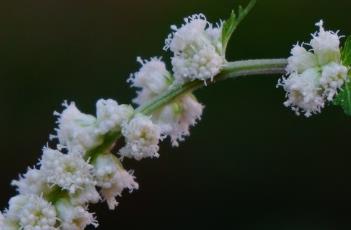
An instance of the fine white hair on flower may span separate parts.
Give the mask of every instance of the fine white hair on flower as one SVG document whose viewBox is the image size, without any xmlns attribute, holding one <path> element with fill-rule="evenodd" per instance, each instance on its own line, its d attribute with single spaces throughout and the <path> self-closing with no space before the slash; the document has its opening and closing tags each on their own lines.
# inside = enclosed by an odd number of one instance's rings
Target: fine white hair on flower
<svg viewBox="0 0 351 230">
<path fill-rule="evenodd" d="M 97 117 L 97 126 L 96 133 L 103 135 L 109 132 L 118 131 L 120 130 L 121 126 L 122 123 L 128 120 L 132 115 L 134 111 L 134 109 L 129 105 L 120 105 L 115 101 L 111 99 L 103 100 L 105 99 L 99 99 L 96 105 Z"/>
<path fill-rule="evenodd" d="M 97 122 L 95 117 L 91 115 L 85 114 L 79 111 L 74 102 L 68 104 L 66 101 L 64 104 L 65 108 L 63 112 L 60 114 L 56 112 L 54 114 L 58 116 L 58 122 L 57 137 L 61 145 L 65 147 L 70 151 L 75 152 L 79 152 L 84 153 L 85 151 L 94 147 L 101 143 L 96 133 Z"/>
<path fill-rule="evenodd" d="M 113 210 L 118 204 L 116 197 L 121 196 L 124 189 L 128 189 L 130 193 L 131 192 L 139 187 L 138 183 L 136 182 L 132 172 L 127 172 L 123 167 L 121 163 L 118 158 L 111 154 L 105 154 L 98 156 L 94 163 L 95 173 L 94 173 L 97 181 L 97 185 L 101 188 L 101 194 L 103 198 L 107 203 L 110 209 Z"/>
<path fill-rule="evenodd" d="M 317 56 L 313 53 L 311 51 L 307 51 L 306 48 L 298 44 L 296 45 L 295 45 L 291 51 L 291 55 L 288 59 L 288 64 L 286 69 L 287 73 L 291 74 L 292 73 L 296 73 L 300 74 L 304 72 L 306 70 L 310 68 L 313 68 L 318 65 L 318 63 Z"/>
<path fill-rule="evenodd" d="M 142 65 L 138 72 L 130 75 L 128 82 L 131 82 L 133 87 L 135 87 L 148 90 L 157 95 L 165 91 L 169 86 L 171 82 L 172 84 L 173 79 L 170 73 L 167 71 L 166 66 L 162 59 L 158 57 L 153 57 L 148 60 L 144 60 L 139 57 L 138 56 L 137 61 Z"/>
<path fill-rule="evenodd" d="M 137 114 L 131 121 L 124 124 L 122 128 L 122 133 L 126 140 L 126 144 L 119 152 L 120 155 L 125 157 L 132 158 L 139 160 L 149 157 L 153 158 L 159 156 L 158 152 L 159 148 L 158 144 L 161 138 L 161 130 L 159 126 L 153 123 L 150 117 L 141 114 Z"/>
<path fill-rule="evenodd" d="M 323 20 L 322 20 L 315 24 L 319 27 L 319 31 L 314 34 L 313 33 L 313 38 L 310 43 L 310 45 L 317 56 L 320 65 L 324 65 L 334 61 L 339 62 L 340 60 L 341 55 L 340 48 L 340 40 L 341 36 L 338 35 L 338 31 L 336 32 L 331 31 L 327 31 L 323 28 L 324 24 Z"/>
<path fill-rule="evenodd" d="M 94 227 L 98 227 L 98 224 L 93 214 L 87 211 L 86 208 L 87 207 L 72 205 L 68 200 L 62 199 L 56 203 L 56 208 L 57 210 L 60 223 L 60 229 L 65 230 L 79 230 L 84 229 L 89 225 L 93 225 Z"/>
<path fill-rule="evenodd" d="M 31 169 L 29 168 L 27 172 L 24 175 L 20 176 L 18 180 L 13 180 L 11 184 L 17 187 L 17 190 L 19 194 L 28 195 L 32 194 L 33 195 L 45 195 L 51 191 L 51 189 L 49 185 L 46 180 L 46 176 L 41 170 L 35 169 Z"/>
<path fill-rule="evenodd" d="M 283 78 L 279 84 L 283 86 L 288 98 L 284 105 L 291 108 L 298 115 L 300 114 L 300 110 L 305 113 L 305 116 L 308 117 L 315 113 L 319 113 L 324 106 L 324 99 L 323 99 L 319 82 L 319 72 L 315 69 L 310 69 L 305 71 L 302 75 L 295 74 L 291 74 L 288 78 Z"/>
<path fill-rule="evenodd" d="M 213 79 L 213 77 L 219 73 L 225 61 L 222 49 L 221 37 L 222 25 L 220 24 L 215 26 L 207 21 L 205 16 L 202 14 L 196 14 L 184 19 L 184 23 L 179 29 L 174 25 L 170 28 L 174 31 L 167 37 L 164 49 L 172 51 L 174 55 L 172 59 L 173 72 L 177 83 L 181 83 L 197 79 L 204 80 Z"/>
<path fill-rule="evenodd" d="M 64 154 L 56 150 L 48 148 L 43 148 L 43 155 L 41 161 L 40 160 L 41 169 L 46 176 L 47 182 L 53 185 L 56 185 L 63 189 L 68 191 L 72 195 L 86 188 L 90 188 L 96 185 L 96 181 L 94 180 L 92 172 L 93 170 L 93 166 L 89 164 L 82 158 L 77 154 Z"/>
<path fill-rule="evenodd" d="M 153 113 L 152 118 L 151 118 L 154 123 L 160 126 L 162 135 L 170 136 L 173 146 L 178 146 L 178 142 L 184 140 L 184 137 L 189 135 L 189 130 L 190 126 L 195 125 L 197 120 L 200 120 L 202 115 L 203 107 L 196 99 L 193 95 L 189 93 L 181 97 L 175 101 Z M 132 74 L 129 80 L 132 82 L 132 86 L 137 87 L 142 89 L 138 92 L 138 96 L 134 100 L 135 103 L 140 106 L 148 102 L 166 91 L 170 88 L 174 80 L 166 69 L 165 65 L 160 58 L 151 58 L 150 61 L 139 59 L 139 62 L 143 65 L 139 72 Z"/>
<path fill-rule="evenodd" d="M 16 230 L 17 229 L 34 230 L 40 229 L 47 230 L 57 230 L 56 225 L 57 220 L 56 211 L 55 207 L 39 196 L 33 195 L 17 195 L 9 200 L 9 208 L 5 214 L 4 225 L 10 227 L 3 230 L 11 229 L 11 226 L 17 226 Z"/>
<path fill-rule="evenodd" d="M 337 32 L 330 31 L 326 31 L 323 26 L 323 20 L 315 24 L 319 27 L 319 31 L 313 34 L 312 39 L 309 44 L 295 45 L 291 51 L 291 55 L 288 59 L 288 64 L 286 70 L 288 76 L 279 80 L 278 85 L 283 87 L 286 92 L 287 99 L 283 105 L 290 107 L 299 115 L 301 111 L 308 117 L 313 114 L 320 113 L 327 101 L 333 101 L 334 98 L 348 79 L 348 72 L 349 68 L 343 65 L 341 61 L 340 38 Z M 312 47 L 308 51 L 304 46 L 306 45 Z"/>
<path fill-rule="evenodd" d="M 159 112 L 155 113 L 154 118 L 157 122 L 161 128 L 163 136 L 164 135 L 170 136 L 171 140 L 173 146 L 178 146 L 180 141 L 184 141 L 184 137 L 189 136 L 190 132 L 189 130 L 191 126 L 194 126 L 201 117 L 203 110 L 204 106 L 198 102 L 194 95 L 188 94 L 183 96 L 178 100 L 166 106 L 161 110 Z"/>
<path fill-rule="evenodd" d="M 167 90 L 174 80 L 170 73 L 167 71 L 165 63 L 160 58 L 154 57 L 149 60 L 144 60 L 139 57 L 138 56 L 137 61 L 142 65 L 138 72 L 131 74 L 128 80 L 132 86 L 141 89 L 137 93 L 137 97 L 132 101 L 137 104 L 141 105 L 149 101 Z"/>
<path fill-rule="evenodd" d="M 322 86 L 325 90 L 324 94 L 329 102 L 333 100 L 335 95 L 336 95 L 343 85 L 347 80 L 348 72 L 348 68 L 340 64 L 333 62 L 322 67 L 322 74 L 320 80 L 320 82 Z"/>
</svg>

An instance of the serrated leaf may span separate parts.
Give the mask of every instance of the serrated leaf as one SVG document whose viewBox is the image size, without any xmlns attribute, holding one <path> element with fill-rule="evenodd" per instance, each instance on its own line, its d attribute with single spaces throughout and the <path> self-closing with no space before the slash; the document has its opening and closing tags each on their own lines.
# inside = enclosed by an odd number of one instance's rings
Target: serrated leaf
<svg viewBox="0 0 351 230">
<path fill-rule="evenodd" d="M 227 46 L 231 37 L 237 28 L 240 23 L 248 14 L 255 5 L 256 4 L 256 0 L 251 0 L 247 7 L 243 9 L 240 5 L 239 7 L 237 15 L 234 10 L 232 11 L 230 16 L 229 19 L 223 22 L 222 31 L 222 40 L 223 52 L 223 56 L 225 56 Z"/>
<path fill-rule="evenodd" d="M 346 114 L 351 116 L 351 77 L 349 72 L 349 80 L 342 88 L 340 92 L 333 101 L 334 105 L 341 106 Z M 351 36 L 346 39 L 343 49 L 342 47 L 342 54 L 341 56 L 343 65 L 347 66 L 351 66 Z"/>
</svg>

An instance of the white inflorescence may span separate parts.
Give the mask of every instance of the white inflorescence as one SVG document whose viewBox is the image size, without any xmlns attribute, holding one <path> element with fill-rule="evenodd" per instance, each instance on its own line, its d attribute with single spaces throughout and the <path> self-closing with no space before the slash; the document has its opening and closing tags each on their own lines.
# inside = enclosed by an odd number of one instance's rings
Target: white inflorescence
<svg viewBox="0 0 351 230">
<path fill-rule="evenodd" d="M 96 227 L 98 226 L 98 225 L 93 214 L 88 212 L 85 207 L 72 205 L 68 200 L 62 199 L 57 202 L 56 206 L 58 214 L 58 217 L 60 221 L 60 226 L 62 230 L 78 230 L 85 229 L 87 225 L 92 225 Z"/>
<path fill-rule="evenodd" d="M 171 28 L 173 31 L 166 40 L 165 50 L 169 49 L 174 55 L 172 59 L 172 65 L 176 82 L 181 83 L 197 79 L 206 81 L 206 80 L 211 79 L 220 72 L 221 68 L 225 61 L 222 51 L 221 35 L 222 27 L 221 25 L 215 26 L 208 22 L 203 14 L 197 14 L 184 19 L 185 24 L 178 28 L 174 25 Z"/>
<path fill-rule="evenodd" d="M 128 189 L 131 193 L 134 190 L 139 188 L 138 182 L 135 182 L 135 178 L 132 173 L 127 172 L 123 167 L 121 163 L 114 155 L 110 154 L 103 154 L 98 157 L 94 163 L 96 179 L 99 187 L 101 187 L 101 194 L 103 198 L 107 203 L 110 209 L 114 209 L 119 204 L 116 200 L 116 196 L 121 196 L 124 189 Z"/>
<path fill-rule="evenodd" d="M 22 176 L 20 176 L 19 180 L 16 180 L 12 181 L 12 185 L 17 187 L 17 191 L 21 194 L 28 195 L 32 194 L 33 195 L 39 195 L 46 194 L 50 191 L 50 187 L 47 182 L 45 174 L 43 174 L 43 171 L 33 168 L 35 169 L 28 169 L 28 171 Z"/>
<path fill-rule="evenodd" d="M 9 202 L 9 208 L 5 214 L 6 219 L 11 230 L 11 226 L 17 226 L 17 229 L 32 230 L 54 230 L 59 229 L 55 227 L 57 219 L 55 207 L 49 203 L 41 197 L 34 195 L 19 195 L 12 198 Z"/>
<path fill-rule="evenodd" d="M 97 114 L 97 128 L 95 132 L 100 135 L 103 135 L 109 132 L 121 131 L 120 130 L 120 128 L 121 124 L 130 119 L 130 118 L 133 114 L 134 110 L 132 106 L 128 105 L 120 105 L 115 101 L 111 99 L 105 100 L 101 99 L 97 102 L 96 106 Z"/>
<path fill-rule="evenodd" d="M 78 109 L 74 103 L 64 103 L 65 109 L 60 113 L 54 112 L 58 117 L 56 133 L 50 137 L 58 142 L 56 148 L 45 147 L 39 164 L 22 175 L 11 183 L 17 188 L 18 194 L 10 200 L 8 209 L 0 213 L 0 230 L 83 230 L 89 225 L 98 226 L 93 213 L 89 212 L 88 204 L 105 201 L 110 209 L 115 209 L 118 204 L 117 199 L 126 189 L 130 192 L 139 188 L 132 171 L 127 171 L 123 166 L 121 160 L 125 157 L 138 159 L 159 157 L 159 142 L 169 135 L 174 146 L 190 134 L 189 128 L 202 118 L 203 105 L 199 103 L 190 90 L 177 97 L 151 114 L 141 114 L 142 108 L 136 110 L 130 105 L 121 105 L 111 99 L 99 99 L 96 104 L 96 115 L 85 114 Z M 202 14 L 185 18 L 185 24 L 179 28 L 172 26 L 173 32 L 166 41 L 166 49 L 173 51 L 172 64 L 174 73 L 169 72 L 161 58 L 152 58 L 148 60 L 137 59 L 141 66 L 139 71 L 131 75 L 128 80 L 133 86 L 138 88 L 137 97 L 133 100 L 139 107 L 149 103 L 157 105 L 174 92 L 168 92 L 183 83 L 197 79 L 204 81 L 212 80 L 220 72 L 225 60 L 222 45 L 222 24 L 215 26 L 208 22 Z M 321 27 L 320 35 L 315 37 L 316 52 L 325 55 L 328 62 L 322 72 L 319 81 L 312 81 L 320 72 L 306 71 L 302 74 L 301 69 L 314 68 L 316 64 L 300 64 L 300 58 L 291 59 L 291 75 L 295 74 L 296 78 L 284 79 L 286 89 L 302 89 L 308 93 L 309 103 L 316 104 L 315 98 L 320 94 L 319 88 L 324 87 L 323 97 L 332 98 L 343 83 L 343 70 L 337 61 L 329 61 L 336 56 L 334 46 L 327 47 L 318 37 L 327 37 Z M 301 49 L 296 48 L 295 56 L 300 56 L 320 64 L 322 59 Z M 112 154 L 116 140 L 123 136 L 126 144 L 118 152 L 121 159 Z M 290 102 L 293 107 L 302 102 L 297 99 L 308 97 L 303 94 Z M 297 78 L 307 74 L 305 78 L 306 84 L 302 84 Z M 305 106 L 306 111 L 311 107 Z M 314 108 L 318 110 L 321 106 Z"/>
<path fill-rule="evenodd" d="M 159 156 L 158 152 L 159 148 L 158 144 L 161 138 L 161 130 L 159 126 L 153 123 L 150 117 L 145 116 L 141 114 L 137 114 L 131 121 L 124 124 L 122 129 L 122 133 L 126 140 L 126 146 L 122 148 L 119 152 L 120 155 L 138 160 L 149 157 L 153 158 Z"/>
<path fill-rule="evenodd" d="M 80 112 L 74 103 L 64 103 L 66 109 L 60 114 L 54 113 L 59 116 L 57 133 L 58 145 L 58 150 L 47 147 L 43 148 L 43 154 L 37 168 L 29 168 L 27 172 L 11 183 L 16 187 L 19 195 L 12 198 L 9 203 L 9 209 L 0 215 L 0 229 L 11 230 L 52 230 L 56 229 L 71 230 L 80 230 L 89 225 L 98 226 L 93 214 L 88 211 L 88 204 L 97 202 L 105 199 L 112 210 L 117 204 L 116 197 L 121 196 L 124 189 L 131 191 L 139 188 L 132 173 L 125 170 L 118 158 L 108 152 L 113 148 L 113 143 L 106 147 L 105 152 L 98 152 L 96 157 L 88 155 L 89 151 L 101 144 L 107 136 L 122 131 L 122 123 L 124 131 L 135 110 L 129 105 L 120 105 L 115 101 L 110 99 L 106 100 L 102 99 L 96 103 L 96 117 Z M 144 142 L 143 151 L 148 149 L 148 143 L 152 145 L 149 149 L 156 149 L 160 135 L 156 125 L 146 128 L 150 123 L 139 124 L 141 131 L 145 129 L 147 133 L 140 142 Z M 133 118 L 130 126 L 134 127 L 135 120 Z M 134 144 L 139 140 L 134 135 Z M 158 138 L 156 142 L 151 137 Z M 151 129 L 154 133 L 149 133 Z"/>
<path fill-rule="evenodd" d="M 152 121 L 160 126 L 162 135 L 170 136 L 173 145 L 178 147 L 178 142 L 184 140 L 184 136 L 189 135 L 189 130 L 190 126 L 195 125 L 197 120 L 200 120 L 202 115 L 203 107 L 191 93 L 188 93 L 157 111 L 152 116 Z M 138 59 L 142 66 L 139 71 L 131 75 L 129 80 L 132 84 L 132 86 L 139 88 L 138 94 L 134 101 L 137 105 L 142 105 L 159 96 L 166 92 L 173 87 L 174 80 L 170 73 L 166 69 L 164 62 L 162 62 L 160 58 L 153 58 L 149 61 L 142 61 L 139 57 Z"/>
<path fill-rule="evenodd" d="M 293 109 L 298 115 L 302 112 L 307 117 L 320 112 L 328 101 L 332 101 L 338 92 L 347 80 L 348 68 L 342 64 L 341 60 L 340 41 L 340 37 L 337 33 L 330 31 L 325 31 L 322 20 L 315 25 L 319 26 L 319 32 L 313 34 L 313 38 L 309 44 L 312 50 L 308 51 L 303 45 L 296 44 L 291 51 L 292 56 L 288 58 L 288 64 L 287 69 L 288 77 L 284 77 L 279 81 L 278 86 L 282 86 L 286 92 L 287 98 L 284 105 Z"/>
<path fill-rule="evenodd" d="M 82 158 L 79 155 L 70 153 L 68 154 L 64 154 L 56 150 L 48 148 L 44 148 L 43 154 L 42 158 L 40 162 L 41 166 L 41 170 L 45 173 L 47 180 L 48 184 L 56 185 L 63 189 L 67 190 L 69 193 L 74 194 L 78 191 L 91 186 L 95 186 L 96 184 L 92 174 L 93 166 L 88 163 Z"/>
<path fill-rule="evenodd" d="M 92 148 L 97 145 L 101 143 L 101 140 L 98 140 L 98 137 L 95 131 L 97 124 L 96 118 L 94 116 L 85 114 L 79 111 L 74 102 L 70 103 L 71 104 L 64 103 L 65 109 L 61 114 L 56 113 L 54 114 L 59 116 L 58 123 L 57 136 L 61 145 L 65 147 L 70 151 L 84 153 L 88 149 Z"/>
</svg>

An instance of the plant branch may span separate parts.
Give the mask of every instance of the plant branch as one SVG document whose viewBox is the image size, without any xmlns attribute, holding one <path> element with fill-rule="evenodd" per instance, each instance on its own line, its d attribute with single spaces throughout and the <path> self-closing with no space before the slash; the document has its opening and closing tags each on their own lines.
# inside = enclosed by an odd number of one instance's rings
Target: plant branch
<svg viewBox="0 0 351 230">
<path fill-rule="evenodd" d="M 260 59 L 258 60 L 250 60 L 229 62 L 225 64 L 220 74 L 219 74 L 212 80 L 206 82 L 199 80 L 197 80 L 173 87 L 158 97 L 143 105 L 136 109 L 135 113 L 142 113 L 146 115 L 150 115 L 164 106 L 170 103 L 174 100 L 187 93 L 189 93 L 206 85 L 210 85 L 222 80 L 247 76 L 266 75 L 284 74 L 287 63 L 287 59 Z M 121 132 L 111 132 L 106 135 L 102 144 L 87 152 L 85 158 L 91 160 L 96 158 L 100 154 L 106 153 L 121 136 Z"/>
</svg>

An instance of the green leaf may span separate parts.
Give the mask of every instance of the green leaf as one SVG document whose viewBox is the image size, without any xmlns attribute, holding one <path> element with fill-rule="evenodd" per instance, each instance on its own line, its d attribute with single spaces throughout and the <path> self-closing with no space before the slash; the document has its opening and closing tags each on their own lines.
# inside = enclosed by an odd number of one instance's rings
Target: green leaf
<svg viewBox="0 0 351 230">
<path fill-rule="evenodd" d="M 243 9 L 240 5 L 239 7 L 237 15 L 234 10 L 232 11 L 229 19 L 223 22 L 222 30 L 222 34 L 223 56 L 225 56 L 227 46 L 232 35 L 237 28 L 240 23 L 248 14 L 255 5 L 256 4 L 256 0 L 251 0 L 247 7 Z"/>
<path fill-rule="evenodd" d="M 351 36 L 349 36 L 346 40 L 343 48 L 342 49 L 342 59 L 343 65 L 348 66 L 350 66 L 351 64 Z"/>
<path fill-rule="evenodd" d="M 337 106 L 341 106 L 346 114 L 351 116 L 351 77 L 349 72 L 349 81 L 344 85 L 339 94 L 335 98 L 333 103 Z M 347 66 L 351 66 L 351 36 L 349 36 L 346 41 L 343 48 L 342 49 L 342 54 L 341 56 L 343 65 Z"/>
</svg>

